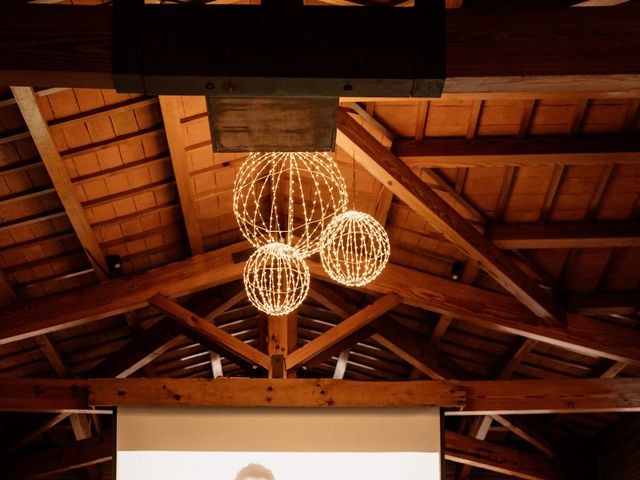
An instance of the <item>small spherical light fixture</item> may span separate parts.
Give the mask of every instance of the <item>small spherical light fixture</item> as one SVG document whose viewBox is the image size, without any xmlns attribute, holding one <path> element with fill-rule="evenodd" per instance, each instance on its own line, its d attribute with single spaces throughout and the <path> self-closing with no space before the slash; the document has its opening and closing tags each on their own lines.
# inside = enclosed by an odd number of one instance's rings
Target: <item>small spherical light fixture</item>
<svg viewBox="0 0 640 480">
<path fill-rule="evenodd" d="M 383 270 L 389 258 L 390 252 L 390 245 L 388 235 L 380 223 L 371 216 L 365 213 L 356 211 L 348 211 L 336 217 L 332 221 L 323 232 L 320 251 L 323 268 L 332 279 L 343 285 L 357 287 L 366 285 L 376 278 Z"/>
<path fill-rule="evenodd" d="M 294 247 L 303 258 L 318 252 L 321 233 L 335 216 L 346 211 L 348 199 L 345 181 L 334 159 L 328 153 L 312 152 L 269 152 L 250 154 L 239 169 L 235 179 L 233 195 L 233 210 L 243 235 L 255 248 L 273 242 L 281 243 Z"/>
<path fill-rule="evenodd" d="M 296 250 L 290 246 L 280 243 L 268 243 L 255 251 L 249 258 L 245 265 L 243 278 L 248 297 L 251 303 L 259 310 L 270 315 L 285 315 L 296 309 L 305 299 L 309 289 L 310 279 L 310 274 L 308 266 Z"/>
</svg>

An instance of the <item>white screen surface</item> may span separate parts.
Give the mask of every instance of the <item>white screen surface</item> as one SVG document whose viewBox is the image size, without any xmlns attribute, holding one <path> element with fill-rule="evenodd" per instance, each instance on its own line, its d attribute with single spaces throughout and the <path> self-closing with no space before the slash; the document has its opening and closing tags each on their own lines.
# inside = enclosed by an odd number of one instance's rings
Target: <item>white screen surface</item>
<svg viewBox="0 0 640 480">
<path fill-rule="evenodd" d="M 192 409 L 129 408 L 118 410 L 116 480 L 136 480 L 150 478 L 157 480 L 235 480 L 239 469 L 256 462 L 272 471 L 275 480 L 435 480 L 440 478 L 440 418 L 438 409 Z"/>
</svg>

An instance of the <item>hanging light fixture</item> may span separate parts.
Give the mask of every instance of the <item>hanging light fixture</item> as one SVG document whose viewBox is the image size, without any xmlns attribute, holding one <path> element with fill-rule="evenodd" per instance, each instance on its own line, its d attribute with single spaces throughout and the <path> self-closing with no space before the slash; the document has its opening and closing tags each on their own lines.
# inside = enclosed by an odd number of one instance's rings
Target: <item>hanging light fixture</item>
<svg viewBox="0 0 640 480">
<path fill-rule="evenodd" d="M 355 177 L 356 173 L 355 156 L 354 152 L 353 157 L 352 198 L 352 209 L 340 215 L 336 216 L 323 232 L 320 252 L 323 268 L 333 280 L 347 286 L 363 286 L 369 283 L 377 277 L 385 267 L 390 255 L 390 244 L 388 236 L 382 225 L 374 218 L 368 214 L 354 210 L 356 191 Z"/>
<path fill-rule="evenodd" d="M 249 258 L 245 265 L 243 278 L 249 300 L 257 309 L 270 315 L 285 315 L 296 309 L 303 301 L 308 293 L 310 281 L 310 274 L 308 266 L 296 250 L 290 246 L 280 243 L 268 243 L 255 251 Z"/>
<path fill-rule="evenodd" d="M 371 282 L 381 273 L 389 259 L 390 251 L 390 243 L 386 232 L 382 225 L 370 215 L 359 211 L 350 210 L 336 217 L 325 230 L 322 237 L 320 254 L 323 267 L 329 276 L 337 282 L 347 286 L 363 286 Z"/>
<path fill-rule="evenodd" d="M 310 152 L 271 152 L 267 153 L 252 153 L 241 166 L 236 176 L 234 186 L 233 207 L 235 215 L 243 235 L 256 247 L 275 242 L 295 247 L 299 255 L 304 258 L 318 251 L 321 234 L 332 219 L 346 210 L 348 199 L 346 185 L 334 159 L 328 153 Z"/>
</svg>

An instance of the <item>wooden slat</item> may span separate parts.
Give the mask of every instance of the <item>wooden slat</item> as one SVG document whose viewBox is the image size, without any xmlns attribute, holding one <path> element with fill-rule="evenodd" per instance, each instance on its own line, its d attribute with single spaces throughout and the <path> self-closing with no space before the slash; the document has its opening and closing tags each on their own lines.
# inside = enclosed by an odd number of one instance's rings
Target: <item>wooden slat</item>
<svg viewBox="0 0 640 480">
<path fill-rule="evenodd" d="M 62 448 L 56 448 L 24 458 L 16 459 L 0 467 L 0 476 L 17 480 L 24 480 L 44 477 L 58 473 L 63 473 L 75 469 L 110 461 L 112 457 L 112 439 L 110 431 L 105 431 L 102 436 L 84 440 Z"/>
<path fill-rule="evenodd" d="M 156 295 L 150 300 L 150 304 L 171 318 L 180 323 L 180 325 L 188 331 L 198 336 L 204 337 L 211 342 L 218 348 L 220 352 L 232 357 L 239 357 L 252 364 L 260 366 L 268 370 L 271 364 L 270 358 L 263 353 L 202 318 L 162 295 Z"/>
<path fill-rule="evenodd" d="M 559 325 L 564 324 L 565 310 L 549 296 L 548 292 L 541 289 L 535 281 L 520 270 L 494 245 L 489 241 L 471 224 L 413 173 L 409 167 L 379 144 L 374 138 L 345 112 L 341 110 L 338 113 L 338 144 L 348 151 L 356 150 L 356 159 L 374 176 L 415 211 L 429 222 L 469 255 L 480 263 L 484 269 L 499 283 L 548 324 Z"/>
<path fill-rule="evenodd" d="M 640 163 L 640 137 L 636 134 L 618 135 L 605 134 L 600 135 L 572 137 L 558 136 L 510 137 L 485 137 L 473 139 L 436 138 L 420 141 L 401 139 L 395 140 L 392 151 L 411 167 L 432 168 L 449 168 L 491 166 L 533 166 L 556 165 L 591 165 Z"/>
<path fill-rule="evenodd" d="M 558 466 L 554 464 L 547 458 L 524 453 L 513 449 L 468 437 L 448 430 L 445 435 L 445 459 L 451 461 L 481 468 L 523 479 L 534 480 L 552 480 L 564 478 Z"/>
<path fill-rule="evenodd" d="M 89 223 L 61 156 L 56 147 L 33 90 L 31 87 L 10 87 L 15 98 L 38 151 L 56 190 L 59 198 L 82 246 L 95 270 L 97 277 L 103 279 L 108 277 L 108 269 L 104 255 L 100 246 Z"/>
<path fill-rule="evenodd" d="M 136 309 L 147 305 L 150 298 L 159 293 L 169 296 L 181 296 L 211 287 L 224 284 L 242 278 L 243 262 L 234 263 L 232 255 L 245 250 L 249 245 L 242 242 L 186 260 L 174 263 L 150 272 L 112 280 L 101 285 L 87 287 L 80 291 L 72 291 L 51 296 L 4 310 L 0 316 L 0 344 L 61 330 Z"/>
<path fill-rule="evenodd" d="M 287 370 L 292 370 L 300 367 L 308 361 L 360 329 L 366 326 L 382 315 L 399 305 L 402 301 L 401 297 L 394 293 L 389 293 L 351 316 L 294 352 L 286 358 L 286 362 Z"/>
<path fill-rule="evenodd" d="M 640 225 L 634 221 L 627 222 L 598 222 L 594 223 L 572 222 L 557 222 L 544 224 L 538 223 L 504 224 L 497 224 L 489 227 L 486 233 L 498 247 L 505 249 L 544 249 L 577 248 L 635 248 L 640 247 Z"/>
<path fill-rule="evenodd" d="M 405 303 L 479 325 L 486 328 L 510 333 L 589 355 L 599 356 L 640 365 L 640 334 L 635 330 L 572 314 L 567 315 L 567 328 L 555 328 L 540 324 L 535 317 L 513 297 L 481 289 L 389 263 L 383 272 L 371 283 L 362 290 L 380 294 L 402 291 Z M 308 261 L 313 276 L 327 281 L 331 280 L 318 262 Z"/>
<path fill-rule="evenodd" d="M 178 112 L 178 97 L 172 96 L 160 96 L 160 103 L 172 164 L 179 196 L 186 230 L 192 255 L 197 255 L 204 252 L 201 232 L 196 210 L 189 174 L 189 163 L 187 157 L 183 138 L 184 136 Z"/>
</svg>

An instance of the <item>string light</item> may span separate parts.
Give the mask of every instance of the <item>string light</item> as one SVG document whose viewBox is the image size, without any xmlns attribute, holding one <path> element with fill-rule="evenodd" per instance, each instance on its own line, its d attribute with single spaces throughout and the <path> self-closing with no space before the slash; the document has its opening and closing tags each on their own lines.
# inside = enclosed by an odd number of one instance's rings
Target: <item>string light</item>
<svg viewBox="0 0 640 480">
<path fill-rule="evenodd" d="M 381 273 L 389 259 L 390 251 L 390 245 L 388 235 L 380 223 L 371 216 L 362 212 L 351 210 L 336 217 L 323 232 L 320 253 L 323 267 L 330 277 L 337 282 L 347 286 L 363 286 L 371 282 Z"/>
<path fill-rule="evenodd" d="M 245 265 L 243 279 L 249 300 L 257 309 L 270 315 L 285 315 L 296 309 L 305 299 L 309 289 L 310 279 L 310 274 L 308 266 L 296 250 L 290 246 L 280 243 L 269 243 L 257 249 L 250 257 Z"/>
<path fill-rule="evenodd" d="M 328 153 L 310 152 L 271 152 L 267 153 L 252 153 L 241 166 L 237 174 L 234 185 L 233 209 L 242 233 L 256 248 L 274 242 L 288 245 L 297 249 L 299 255 L 304 258 L 318 251 L 321 233 L 332 219 L 346 210 L 348 199 L 346 185 L 334 159 Z M 282 205 L 278 199 L 283 199 Z"/>
</svg>

